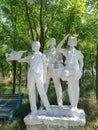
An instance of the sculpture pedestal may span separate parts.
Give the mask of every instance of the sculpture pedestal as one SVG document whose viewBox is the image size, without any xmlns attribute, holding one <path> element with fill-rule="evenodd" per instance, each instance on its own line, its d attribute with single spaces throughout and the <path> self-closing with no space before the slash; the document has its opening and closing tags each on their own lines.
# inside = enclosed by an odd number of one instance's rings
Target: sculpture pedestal
<svg viewBox="0 0 98 130">
<path fill-rule="evenodd" d="M 25 130 L 84 130 L 85 123 L 86 123 L 85 119 L 85 115 L 84 111 L 80 109 L 77 111 L 71 111 L 69 107 L 67 106 L 60 107 L 56 106 L 51 106 L 51 112 L 47 112 L 44 110 L 38 110 L 38 113 L 36 115 L 32 115 L 32 113 L 28 114 L 24 119 L 25 124 L 27 129 Z"/>
</svg>

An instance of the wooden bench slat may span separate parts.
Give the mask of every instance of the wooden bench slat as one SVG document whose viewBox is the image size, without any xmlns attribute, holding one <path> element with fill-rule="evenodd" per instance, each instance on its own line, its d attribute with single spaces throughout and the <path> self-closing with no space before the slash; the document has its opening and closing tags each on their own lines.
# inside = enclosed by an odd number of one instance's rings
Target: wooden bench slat
<svg viewBox="0 0 98 130">
<path fill-rule="evenodd" d="M 8 108 L 10 107 L 6 108 L 8 107 L 4 108 L 2 107 L 1 109 L 0 107 L 0 111 L 8 111 L 12 109 L 12 107 Z"/>
<path fill-rule="evenodd" d="M 19 100 L 1 100 L 0 102 L 13 102 L 11 103 L 16 102 Z"/>
<path fill-rule="evenodd" d="M 7 109 L 11 109 L 11 107 L 0 107 L 0 110 L 6 109 L 7 111 Z"/>
<path fill-rule="evenodd" d="M 4 119 L 2 118 L 6 119 L 5 118 L 10 120 L 13 119 L 13 118 L 17 111 L 21 106 L 22 98 L 23 94 L 21 93 L 17 94 L 0 94 L 0 119 Z"/>
<path fill-rule="evenodd" d="M 8 116 L 8 113 L 0 113 L 0 116 Z"/>
<path fill-rule="evenodd" d="M 17 98 L 4 98 L 0 99 L 0 101 L 5 100 L 17 100 Z"/>
</svg>

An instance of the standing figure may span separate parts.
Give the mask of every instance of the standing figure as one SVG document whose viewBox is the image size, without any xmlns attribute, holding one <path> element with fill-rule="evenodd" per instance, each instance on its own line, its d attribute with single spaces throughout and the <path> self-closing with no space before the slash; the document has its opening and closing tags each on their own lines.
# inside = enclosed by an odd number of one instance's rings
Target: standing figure
<svg viewBox="0 0 98 130">
<path fill-rule="evenodd" d="M 33 55 L 28 56 L 19 60 L 19 62 L 26 62 L 30 63 L 30 67 L 28 71 L 28 85 L 29 97 L 31 110 L 32 114 L 36 114 L 37 110 L 36 102 L 36 98 L 35 83 L 37 88 L 37 89 L 43 103 L 43 104 L 47 111 L 50 111 L 50 107 L 48 99 L 46 94 L 44 85 L 45 81 L 45 78 L 43 77 L 46 77 L 47 71 L 47 61 L 46 56 L 39 51 L 40 47 L 40 43 L 38 41 L 34 41 L 36 42 L 33 42 L 32 46 L 32 50 L 34 51 Z"/>
<path fill-rule="evenodd" d="M 72 110 L 77 110 L 77 106 L 79 98 L 79 80 L 82 74 L 83 62 L 83 57 L 82 53 L 75 48 L 75 47 L 77 44 L 77 38 L 75 37 L 69 37 L 68 42 L 69 48 L 67 49 L 63 49 L 61 48 L 62 44 L 59 44 L 58 48 L 61 53 L 66 57 L 65 63 L 65 67 L 63 68 L 58 69 L 56 70 L 58 77 L 59 77 L 63 80 L 66 81 L 67 79 L 68 83 L 68 93 L 71 105 Z"/>
<path fill-rule="evenodd" d="M 60 78 L 58 78 L 55 72 L 55 69 L 59 67 L 62 68 L 63 67 L 62 60 L 62 55 L 59 51 L 57 46 L 57 48 L 55 48 L 56 43 L 56 39 L 55 38 L 51 38 L 49 41 L 50 47 L 50 49 L 45 52 L 45 54 L 48 60 L 48 71 L 47 69 L 48 73 L 47 80 L 47 85 L 45 86 L 46 92 L 47 92 L 49 85 L 50 78 L 54 79 L 53 80 L 56 93 L 57 99 L 57 104 L 60 106 L 62 106 L 63 102 L 62 101 L 62 89 L 61 85 Z M 63 43 L 64 43 L 64 42 L 67 38 L 69 35 L 68 35 L 60 42 Z"/>
</svg>

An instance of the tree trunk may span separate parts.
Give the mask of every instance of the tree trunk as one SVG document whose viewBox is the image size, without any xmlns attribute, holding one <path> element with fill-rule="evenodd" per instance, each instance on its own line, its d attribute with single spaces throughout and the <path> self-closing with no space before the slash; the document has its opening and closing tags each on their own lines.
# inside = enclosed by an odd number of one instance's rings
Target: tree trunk
<svg viewBox="0 0 98 130">
<path fill-rule="evenodd" d="M 17 15 L 15 14 L 16 10 L 15 6 L 13 6 L 13 1 L 12 0 L 8 1 L 10 2 L 10 7 L 11 11 L 10 9 L 11 13 L 10 18 L 11 16 L 12 29 L 13 31 L 11 39 L 12 40 L 11 43 L 12 41 L 13 50 L 16 50 L 17 38 L 16 24 L 17 22 Z M 16 88 L 15 89 L 16 82 L 16 61 L 12 61 L 13 71 L 13 85 L 12 92 L 14 95 Z"/>
<path fill-rule="evenodd" d="M 26 76 L 25 74 L 26 78 L 26 87 L 27 85 L 27 81 L 28 83 L 27 78 L 27 74 L 28 68 L 28 64 L 26 64 L 25 66 L 26 72 Z"/>
<path fill-rule="evenodd" d="M 19 91 L 20 93 L 21 81 L 21 72 L 22 70 L 21 63 L 19 63 Z"/>
<path fill-rule="evenodd" d="M 12 93 L 14 94 L 16 89 L 15 84 L 16 86 L 16 61 L 12 61 L 13 67 L 13 86 Z"/>
<path fill-rule="evenodd" d="M 26 16 L 28 21 L 31 34 L 32 39 L 34 42 L 34 36 L 33 32 L 32 25 L 29 14 L 28 3 L 27 5 L 27 0 L 25 0 L 25 4 L 26 12 Z"/>
<path fill-rule="evenodd" d="M 97 49 L 96 62 L 96 99 L 98 103 L 98 43 L 97 45 Z"/>
<path fill-rule="evenodd" d="M 91 66 L 91 70 L 92 78 L 94 76 L 93 65 L 94 67 L 93 63 L 95 63 L 93 61 L 94 57 L 91 53 L 90 56 L 90 60 L 91 64 L 90 62 Z"/>
<path fill-rule="evenodd" d="M 43 21 L 43 0 L 40 0 L 40 38 L 41 48 L 40 49 L 42 53 L 44 49 L 44 34 Z"/>
</svg>

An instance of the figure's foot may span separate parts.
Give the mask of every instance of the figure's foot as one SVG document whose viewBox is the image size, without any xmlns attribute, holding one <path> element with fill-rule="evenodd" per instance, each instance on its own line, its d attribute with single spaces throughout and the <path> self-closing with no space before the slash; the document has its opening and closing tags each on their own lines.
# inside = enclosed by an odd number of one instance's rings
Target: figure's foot
<svg viewBox="0 0 98 130">
<path fill-rule="evenodd" d="M 59 108 L 63 108 L 63 105 L 58 105 Z"/>
<path fill-rule="evenodd" d="M 50 107 L 49 107 L 46 109 L 47 113 L 47 114 L 51 114 L 52 111 Z"/>
<path fill-rule="evenodd" d="M 40 106 L 39 109 L 40 110 L 44 110 L 44 106 Z"/>
<path fill-rule="evenodd" d="M 37 111 L 32 111 L 31 114 L 31 116 L 36 116 L 37 115 Z"/>
<path fill-rule="evenodd" d="M 81 112 L 81 110 L 80 110 L 76 107 L 71 107 L 71 113 L 73 117 L 78 118 Z"/>
<path fill-rule="evenodd" d="M 58 101 L 58 106 L 61 107 L 63 106 L 63 102 L 61 100 L 59 103 Z"/>
<path fill-rule="evenodd" d="M 49 107 L 45 110 L 50 111 L 51 111 L 51 108 Z"/>
<path fill-rule="evenodd" d="M 78 111 L 78 108 L 76 107 L 71 107 L 71 111 L 76 112 Z"/>
</svg>

